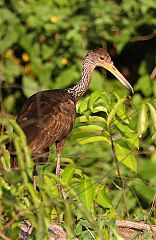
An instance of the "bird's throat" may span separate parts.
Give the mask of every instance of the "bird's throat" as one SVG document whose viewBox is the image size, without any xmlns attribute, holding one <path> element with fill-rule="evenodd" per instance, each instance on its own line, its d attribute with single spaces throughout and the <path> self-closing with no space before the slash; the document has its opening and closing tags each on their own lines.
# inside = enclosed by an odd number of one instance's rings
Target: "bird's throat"
<svg viewBox="0 0 156 240">
<path fill-rule="evenodd" d="M 89 87 L 92 77 L 94 68 L 96 67 L 88 61 L 84 61 L 82 72 L 82 76 L 80 81 L 74 86 L 68 89 L 68 91 L 73 97 L 76 101 L 86 92 Z"/>
</svg>

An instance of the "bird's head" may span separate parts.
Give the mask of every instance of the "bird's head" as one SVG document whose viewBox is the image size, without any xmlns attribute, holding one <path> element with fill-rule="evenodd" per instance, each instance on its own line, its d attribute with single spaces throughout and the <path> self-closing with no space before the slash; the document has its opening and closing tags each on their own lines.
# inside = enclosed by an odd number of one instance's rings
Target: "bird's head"
<svg viewBox="0 0 156 240">
<path fill-rule="evenodd" d="M 92 50 L 88 52 L 86 56 L 87 60 L 88 60 L 96 67 L 101 67 L 106 69 L 112 73 L 119 81 L 133 93 L 134 93 L 132 86 L 130 84 L 125 78 L 117 69 L 114 65 L 109 54 L 105 49 L 101 48 L 93 50 Z"/>
</svg>

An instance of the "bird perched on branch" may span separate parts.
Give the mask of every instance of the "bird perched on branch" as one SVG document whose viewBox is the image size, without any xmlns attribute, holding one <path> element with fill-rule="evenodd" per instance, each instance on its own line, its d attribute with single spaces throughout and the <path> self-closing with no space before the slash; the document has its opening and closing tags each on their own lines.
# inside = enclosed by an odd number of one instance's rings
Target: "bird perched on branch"
<svg viewBox="0 0 156 240">
<path fill-rule="evenodd" d="M 84 60 L 83 65 L 81 80 L 74 86 L 68 89 L 50 90 L 42 91 L 38 92 L 27 99 L 22 108 L 17 118 L 17 122 L 22 128 L 26 135 L 28 144 L 32 150 L 33 154 L 39 154 L 47 150 L 51 144 L 55 143 L 56 145 L 57 162 L 56 167 L 56 175 L 60 178 L 60 173 L 61 153 L 63 149 L 66 139 L 71 131 L 73 127 L 75 121 L 76 115 L 76 103 L 81 96 L 86 92 L 92 79 L 93 71 L 96 67 L 101 67 L 106 69 L 110 71 L 122 84 L 133 92 L 133 89 L 129 83 L 119 71 L 115 67 L 108 52 L 104 48 L 99 48 L 88 52 Z"/>
</svg>

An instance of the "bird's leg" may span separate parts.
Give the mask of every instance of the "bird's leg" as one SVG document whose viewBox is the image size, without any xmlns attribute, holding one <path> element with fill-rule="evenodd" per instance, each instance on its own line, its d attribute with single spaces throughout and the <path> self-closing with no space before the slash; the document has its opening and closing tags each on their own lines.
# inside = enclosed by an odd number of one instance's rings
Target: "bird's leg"
<svg viewBox="0 0 156 240">
<path fill-rule="evenodd" d="M 61 167 L 60 169 L 61 161 L 61 155 L 59 152 L 57 155 L 56 170 L 56 176 L 60 178 L 61 178 Z M 65 195 L 63 194 L 63 190 L 60 184 L 57 184 L 57 188 L 60 196 L 61 196 Z"/>
<path fill-rule="evenodd" d="M 61 153 L 63 150 L 63 149 L 65 142 L 66 138 L 60 141 L 61 142 L 56 142 L 56 152 L 57 156 L 56 169 L 56 177 L 57 175 L 60 179 L 61 175 L 61 167 L 60 169 L 61 163 Z"/>
<path fill-rule="evenodd" d="M 38 175 L 37 171 L 36 164 L 33 169 L 33 187 L 36 192 L 37 180 Z"/>
<path fill-rule="evenodd" d="M 60 179 L 61 175 L 60 173 L 61 169 L 60 167 L 61 163 L 61 154 L 59 153 L 57 153 L 57 157 L 56 168 L 56 177 L 57 175 Z"/>
<path fill-rule="evenodd" d="M 61 153 L 63 149 L 65 142 L 66 139 L 61 140 L 63 141 L 57 142 L 56 143 L 56 151 L 57 155 L 56 170 L 56 176 L 60 178 L 61 178 Z M 64 193 L 63 189 L 60 184 L 57 184 L 57 188 L 60 195 L 60 196 L 64 197 Z"/>
</svg>

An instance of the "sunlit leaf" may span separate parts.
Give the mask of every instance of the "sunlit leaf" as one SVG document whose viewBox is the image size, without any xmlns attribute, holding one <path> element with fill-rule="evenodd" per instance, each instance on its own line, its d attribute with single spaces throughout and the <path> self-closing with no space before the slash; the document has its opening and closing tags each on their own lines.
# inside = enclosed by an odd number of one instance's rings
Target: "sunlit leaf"
<svg viewBox="0 0 156 240">
<path fill-rule="evenodd" d="M 88 211 L 90 211 L 92 209 L 93 205 L 93 188 L 91 180 L 89 178 L 87 179 L 81 180 L 79 187 L 79 196 L 80 200 L 81 200 Z"/>
<path fill-rule="evenodd" d="M 122 105 L 125 101 L 127 99 L 125 98 L 118 100 L 118 102 L 116 103 L 111 111 L 108 116 L 107 121 L 108 126 L 110 126 L 111 123 L 118 110 Z"/>
<path fill-rule="evenodd" d="M 78 110 L 80 114 L 84 113 L 88 108 L 88 98 L 85 98 L 85 99 L 81 101 L 80 105 Z"/>
<path fill-rule="evenodd" d="M 103 129 L 103 128 L 97 125 L 85 125 L 87 126 L 82 126 L 77 128 L 77 131 L 86 132 L 96 132 L 104 130 Z"/>
<path fill-rule="evenodd" d="M 109 139 L 104 136 L 93 136 L 95 137 L 84 138 L 86 139 L 81 139 L 77 142 L 80 142 L 78 143 L 82 145 L 94 142 L 97 142 L 102 141 L 110 143 L 110 141 L 108 140 Z"/>
<path fill-rule="evenodd" d="M 143 103 L 139 112 L 137 127 L 137 131 L 139 135 L 140 138 L 145 132 L 146 132 L 148 124 L 147 109 L 147 107 L 145 103 Z"/>
<path fill-rule="evenodd" d="M 133 146 L 139 149 L 139 141 L 140 143 L 138 133 L 133 132 L 132 131 L 130 135 L 129 133 L 129 137 L 127 134 L 127 137 L 123 137 L 122 139 L 126 142 L 130 144 L 130 146 L 132 146 L 133 148 Z"/>
<path fill-rule="evenodd" d="M 38 83 L 29 77 L 28 76 L 24 76 L 23 79 L 23 90 L 26 97 L 29 97 L 40 90 L 39 89 Z"/>
<path fill-rule="evenodd" d="M 150 114 L 151 118 L 154 129 L 156 130 L 156 110 L 152 104 L 151 103 L 147 103 L 148 108 L 149 106 Z"/>
<path fill-rule="evenodd" d="M 100 97 L 102 93 L 101 91 L 97 91 L 93 92 L 90 96 L 88 103 L 89 108 L 90 108 L 92 112 L 94 108 L 94 106 L 96 99 Z"/>
<path fill-rule="evenodd" d="M 70 165 L 66 167 L 63 171 L 62 175 L 62 179 L 63 183 L 68 184 L 66 185 L 70 184 L 71 181 L 75 171 L 75 166 L 74 165 Z"/>
<path fill-rule="evenodd" d="M 92 112 L 95 113 L 99 112 L 103 112 L 107 113 L 108 111 L 106 107 L 102 106 L 98 106 L 94 108 Z"/>
<path fill-rule="evenodd" d="M 137 162 L 134 154 L 132 150 L 122 146 L 120 144 L 116 143 L 114 144 L 115 148 L 115 151 L 118 161 L 122 162 L 122 164 L 123 164 L 132 170 L 136 172 L 137 172 Z"/>
<path fill-rule="evenodd" d="M 0 143 L 2 143 L 2 142 L 7 140 L 9 137 L 8 135 L 4 135 L 0 136 Z"/>
<path fill-rule="evenodd" d="M 111 202 L 106 193 L 105 194 L 105 190 L 103 187 L 102 189 L 98 189 L 97 197 L 96 198 L 96 202 L 100 205 L 105 208 L 111 208 L 112 206 Z"/>
<path fill-rule="evenodd" d="M 106 120 L 102 117 L 96 116 L 79 116 L 81 117 L 77 117 L 76 122 L 104 122 L 105 124 Z"/>
</svg>

